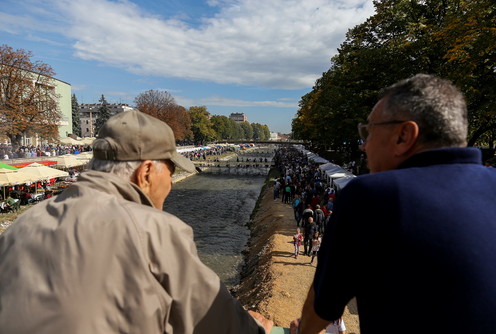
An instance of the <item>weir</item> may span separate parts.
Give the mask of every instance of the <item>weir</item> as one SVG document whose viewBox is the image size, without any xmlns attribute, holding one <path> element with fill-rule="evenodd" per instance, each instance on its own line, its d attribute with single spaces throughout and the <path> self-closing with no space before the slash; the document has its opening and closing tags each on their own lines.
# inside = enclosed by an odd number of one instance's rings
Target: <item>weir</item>
<svg viewBox="0 0 496 334">
<path fill-rule="evenodd" d="M 222 162 L 204 163 L 195 163 L 196 166 L 199 167 L 202 173 L 216 174 L 235 175 L 267 175 L 274 164 L 271 162 L 249 163 L 250 162 L 226 162 Z"/>
<path fill-rule="evenodd" d="M 244 167 L 214 166 L 210 166 L 212 167 L 200 168 L 203 173 L 213 174 L 236 175 L 267 175 L 271 167 Z"/>
<path fill-rule="evenodd" d="M 235 156 L 231 156 L 229 160 L 211 161 L 194 161 L 195 165 L 204 173 L 230 175 L 267 175 L 271 168 L 275 166 L 275 163 L 273 162 L 274 150 L 267 148 L 258 148 L 251 150 L 237 152 Z"/>
</svg>

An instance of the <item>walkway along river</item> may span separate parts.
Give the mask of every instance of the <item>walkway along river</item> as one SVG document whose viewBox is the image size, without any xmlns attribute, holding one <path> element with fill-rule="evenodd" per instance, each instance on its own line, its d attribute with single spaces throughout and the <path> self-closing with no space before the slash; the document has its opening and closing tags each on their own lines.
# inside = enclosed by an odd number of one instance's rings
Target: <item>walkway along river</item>
<svg viewBox="0 0 496 334">
<path fill-rule="evenodd" d="M 244 260 L 242 252 L 246 247 L 250 234 L 247 224 L 255 205 L 266 177 L 256 176 L 197 174 L 173 185 L 173 190 L 165 202 L 164 210 L 177 216 L 193 228 L 195 240 L 201 260 L 219 275 L 222 281 L 230 288 L 239 283 L 239 274 Z"/>
</svg>

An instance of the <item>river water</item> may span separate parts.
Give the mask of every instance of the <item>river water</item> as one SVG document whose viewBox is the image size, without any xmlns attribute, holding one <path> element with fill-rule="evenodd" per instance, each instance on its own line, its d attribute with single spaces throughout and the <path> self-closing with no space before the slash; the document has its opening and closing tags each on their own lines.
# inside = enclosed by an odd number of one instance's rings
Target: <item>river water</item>
<svg viewBox="0 0 496 334">
<path fill-rule="evenodd" d="M 239 274 L 244 260 L 242 252 L 246 247 L 250 232 L 246 225 L 253 210 L 265 180 L 265 176 L 216 175 L 212 174 L 197 174 L 173 185 L 172 192 L 166 200 L 164 207 L 165 211 L 174 214 L 193 228 L 195 240 L 200 258 L 204 263 L 217 273 L 223 282 L 229 287 L 239 284 Z"/>
</svg>

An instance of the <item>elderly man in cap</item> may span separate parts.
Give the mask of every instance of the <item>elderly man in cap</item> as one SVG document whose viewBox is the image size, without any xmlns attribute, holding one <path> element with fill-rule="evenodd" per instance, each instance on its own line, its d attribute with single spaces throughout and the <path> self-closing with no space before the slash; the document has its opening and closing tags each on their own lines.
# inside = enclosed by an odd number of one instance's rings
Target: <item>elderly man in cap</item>
<svg viewBox="0 0 496 334">
<path fill-rule="evenodd" d="M 216 275 L 199 260 L 190 227 L 174 216 L 162 211 L 163 203 L 171 190 L 173 170 L 178 167 L 189 172 L 196 171 L 193 163 L 176 152 L 174 133 L 166 123 L 136 110 L 130 110 L 111 117 L 103 127 L 93 145 L 94 155 L 87 171 L 81 174 L 78 181 L 57 197 L 38 204 L 19 217 L 9 229 L 0 236 L 0 333 L 13 333 L 265 333 L 264 325 L 269 332 L 272 323 L 256 313 L 249 314 L 230 294 Z"/>
</svg>

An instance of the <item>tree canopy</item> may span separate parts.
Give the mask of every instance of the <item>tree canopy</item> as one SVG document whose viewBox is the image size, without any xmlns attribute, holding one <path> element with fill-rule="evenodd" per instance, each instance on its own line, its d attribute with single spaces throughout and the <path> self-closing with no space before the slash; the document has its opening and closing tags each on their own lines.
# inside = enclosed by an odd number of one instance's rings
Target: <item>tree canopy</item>
<svg viewBox="0 0 496 334">
<path fill-rule="evenodd" d="M 80 112 L 80 108 L 76 97 L 73 93 L 71 98 L 72 116 L 72 126 L 73 134 L 80 137 L 82 136 L 81 125 Z"/>
<path fill-rule="evenodd" d="M 56 91 L 53 77 L 55 74 L 50 65 L 40 61 L 33 61 L 31 52 L 20 49 L 15 50 L 11 47 L 6 45 L 0 45 L 0 133 L 4 134 L 10 138 L 12 144 L 15 148 L 20 145 L 22 136 L 37 135 L 46 140 L 58 140 L 58 127 L 62 117 L 58 105 L 59 96 Z"/>
<path fill-rule="evenodd" d="M 150 90 L 138 95 L 135 99 L 136 108 L 141 111 L 157 118 L 167 123 L 173 130 L 176 140 L 182 141 L 186 139 L 190 139 L 192 137 L 190 113 L 183 107 L 176 104 L 174 97 L 166 91 Z"/>
<path fill-rule="evenodd" d="M 240 139 L 240 126 L 235 121 L 231 119 L 226 116 L 220 115 L 212 115 L 211 119 L 213 130 L 217 133 L 216 139 L 219 140 L 226 139 L 224 140 L 235 139 Z"/>
<path fill-rule="evenodd" d="M 102 94 L 100 100 L 99 98 L 100 105 L 98 108 L 98 112 L 97 117 L 95 121 L 95 133 L 98 134 L 98 133 L 101 128 L 105 123 L 111 116 L 110 110 L 109 108 L 109 104 L 105 98 L 103 94 Z"/>
<path fill-rule="evenodd" d="M 241 122 L 240 124 L 243 132 L 242 139 L 251 140 L 253 137 L 253 128 L 250 123 L 245 121 L 246 122 Z"/>
<path fill-rule="evenodd" d="M 216 139 L 217 135 L 213 128 L 212 122 L 210 119 L 210 115 L 205 106 L 194 106 L 189 109 L 191 119 L 192 123 L 191 129 L 193 133 L 194 142 L 199 145 L 203 145 Z"/>
<path fill-rule="evenodd" d="M 331 67 L 316 82 L 312 90 L 301 98 L 298 112 L 292 123 L 293 137 L 312 141 L 319 149 L 357 151 L 359 140 L 356 128 L 358 122 L 365 119 L 377 100 L 378 91 L 399 80 L 421 73 L 433 74 L 449 79 L 463 91 L 466 97 L 469 111 L 469 145 L 482 144 L 496 128 L 496 32 L 495 2 L 490 0 L 379 0 L 374 2 L 377 12 L 364 22 L 349 30 L 336 55 L 331 60 Z"/>
<path fill-rule="evenodd" d="M 166 91 L 149 90 L 138 95 L 135 99 L 136 108 L 141 111 L 165 121 L 173 130 L 177 141 L 186 142 L 193 142 L 198 145 L 202 145 L 215 140 L 268 140 L 270 136 L 269 126 L 256 123 L 242 122 L 237 122 L 226 116 L 220 115 L 211 115 L 205 106 L 196 106 L 190 107 L 188 111 L 183 107 L 176 104 L 174 97 Z"/>
</svg>

